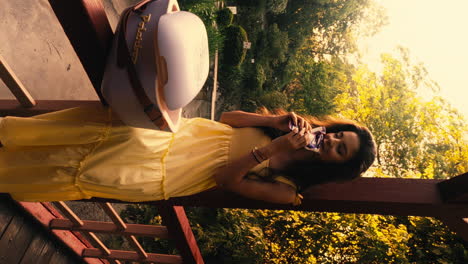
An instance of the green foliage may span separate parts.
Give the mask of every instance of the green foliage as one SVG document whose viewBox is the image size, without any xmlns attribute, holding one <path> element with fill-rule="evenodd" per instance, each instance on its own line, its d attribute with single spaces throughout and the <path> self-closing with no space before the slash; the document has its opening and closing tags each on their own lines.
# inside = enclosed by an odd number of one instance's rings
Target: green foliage
<svg viewBox="0 0 468 264">
<path fill-rule="evenodd" d="M 383 174 L 395 177 L 426 178 L 446 178 L 460 174 L 468 170 L 468 147 L 462 131 L 468 131 L 467 126 L 462 117 L 443 100 L 437 96 L 425 101 L 416 95 L 418 84 L 432 84 L 428 77 L 419 75 L 424 69 L 415 70 L 414 66 L 408 61 L 406 51 L 402 50 L 402 59 L 398 59 L 386 54 L 382 55 L 383 73 L 379 76 L 362 66 L 356 70 L 352 77 L 352 82 L 342 90 L 340 95 L 336 97 L 337 109 L 343 116 L 360 121 L 368 126 L 374 133 L 378 151 L 377 156 L 377 164 Z"/>
<path fill-rule="evenodd" d="M 282 29 L 287 31 L 292 41 L 290 48 L 295 49 L 299 48 L 305 44 L 309 47 L 314 54 L 318 56 L 329 55 L 344 55 L 355 48 L 355 39 L 361 34 L 374 34 L 386 21 L 386 17 L 381 7 L 371 0 L 339 0 L 333 1 L 323 0 L 319 1 L 303 0 L 296 0 L 288 3 L 285 13 L 276 18 L 276 22 L 281 25 Z"/>
<path fill-rule="evenodd" d="M 213 59 L 215 53 L 217 50 L 219 54 L 224 48 L 225 37 L 222 32 L 219 31 L 219 29 L 212 26 L 209 27 L 206 27 L 208 39 L 209 50 L 210 58 Z"/>
<path fill-rule="evenodd" d="M 202 19 L 205 24 L 205 26 L 211 26 L 214 20 L 215 22 L 217 9 L 215 5 L 215 1 L 213 0 L 203 0 L 195 1 L 191 0 L 193 1 L 188 1 L 187 2 L 180 6 L 182 10 L 186 10 L 190 12 L 195 14 Z"/>
<path fill-rule="evenodd" d="M 253 85 L 255 89 L 261 90 L 263 85 L 266 80 L 265 72 L 263 67 L 262 66 L 262 65 L 257 63 L 256 65 L 255 63 L 255 69 L 253 81 Z"/>
<path fill-rule="evenodd" d="M 216 21 L 218 26 L 221 27 L 226 27 L 232 24 L 234 16 L 230 9 L 228 8 L 222 8 L 224 9 L 220 9 L 217 13 L 217 16 Z"/>
<path fill-rule="evenodd" d="M 266 3 L 267 8 L 267 12 L 269 12 L 273 14 L 280 14 L 285 12 L 288 2 L 288 0 L 267 0 Z"/>
<path fill-rule="evenodd" d="M 329 213 L 316 213 L 279 210 L 275 211 L 265 210 L 189 208 L 185 209 L 201 252 L 206 263 L 270 263 L 274 264 L 295 263 L 466 263 L 468 256 L 465 241 L 455 237 L 437 221 L 431 218 L 413 217 L 397 217 L 373 215 L 360 215 Z M 161 220 L 153 206 L 141 205 L 130 205 L 120 215 L 127 221 L 138 223 L 160 224 Z M 139 239 L 145 249 L 160 253 L 175 254 L 174 245 L 160 239 Z"/>
<path fill-rule="evenodd" d="M 386 21 L 382 11 L 372 0 L 297 0 L 293 1 L 269 0 L 239 0 L 237 22 L 248 32 L 252 47 L 245 56 L 255 59 L 255 64 L 247 63 L 229 64 L 226 58 L 235 53 L 235 48 L 225 46 L 219 70 L 219 89 L 227 110 L 239 109 L 251 111 L 262 105 L 272 108 L 282 107 L 303 114 L 320 115 L 338 113 L 342 116 L 360 121 L 373 131 L 378 147 L 378 160 L 368 175 L 382 177 L 446 178 L 468 171 L 468 145 L 466 139 L 467 126 L 463 118 L 439 96 L 424 101 L 417 96 L 417 90 L 423 87 L 434 92 L 439 86 L 427 76 L 427 71 L 422 64 L 411 64 L 407 50 L 401 49 L 401 57 L 382 55 L 383 73 L 374 73 L 363 65 L 355 66 L 345 62 L 348 53 L 354 49 L 356 37 L 365 34 L 373 34 Z M 468 263 L 468 244 L 445 228 L 440 222 L 432 218 L 367 215 L 352 215 L 332 213 L 310 213 L 287 211 L 208 209 L 185 208 L 206 263 Z M 160 219 L 153 207 L 131 205 L 122 215 L 131 220 L 141 223 L 159 223 Z M 174 247 L 165 240 L 141 239 L 145 248 L 152 248 L 161 253 L 174 253 Z M 211 2 L 207 0 L 180 0 L 185 6 Z M 212 21 L 217 15 L 209 6 L 202 16 Z M 283 13 L 281 4 L 274 7 L 273 3 L 288 3 Z M 226 44 L 236 42 L 226 38 Z"/>
<path fill-rule="evenodd" d="M 226 65 L 222 65 L 218 73 L 219 84 L 218 91 L 221 95 L 223 99 L 221 108 L 227 111 L 231 110 L 240 109 L 240 105 L 242 100 L 242 91 L 245 75 L 243 68 Z"/>
<path fill-rule="evenodd" d="M 289 105 L 288 99 L 286 95 L 285 94 L 278 91 L 268 91 L 270 92 L 263 93 L 258 99 L 258 105 L 260 106 L 264 106 L 269 109 L 288 109 Z"/>
<path fill-rule="evenodd" d="M 246 78 L 245 84 L 246 88 L 255 91 L 262 91 L 263 89 L 263 84 L 264 84 L 266 80 L 266 76 L 265 71 L 261 63 L 249 63 L 249 66 L 247 66 L 243 67 L 249 75 Z"/>
<path fill-rule="evenodd" d="M 259 51 L 259 56 L 262 57 L 263 56 L 269 58 L 269 62 L 273 65 L 277 65 L 286 61 L 288 49 L 289 40 L 287 32 L 281 31 L 276 23 L 275 23 L 268 27 L 267 31 L 262 36 L 264 40 L 262 47 L 261 45 L 262 51 Z"/>
<path fill-rule="evenodd" d="M 223 48 L 224 41 L 224 37 L 222 33 L 214 26 L 214 22 L 216 19 L 218 10 L 215 6 L 215 0 L 185 0 L 183 1 L 179 1 L 179 3 L 181 10 L 186 10 L 198 16 L 203 22 L 205 26 L 207 33 L 209 50 L 210 58 L 213 58 L 216 50 L 221 51 Z"/>
<path fill-rule="evenodd" d="M 225 30 L 225 34 L 226 38 L 224 44 L 224 49 L 222 61 L 223 64 L 234 66 L 240 66 L 244 60 L 246 55 L 246 51 L 243 47 L 243 42 L 247 41 L 247 35 L 245 31 L 241 26 L 235 25 L 229 25 Z"/>
</svg>

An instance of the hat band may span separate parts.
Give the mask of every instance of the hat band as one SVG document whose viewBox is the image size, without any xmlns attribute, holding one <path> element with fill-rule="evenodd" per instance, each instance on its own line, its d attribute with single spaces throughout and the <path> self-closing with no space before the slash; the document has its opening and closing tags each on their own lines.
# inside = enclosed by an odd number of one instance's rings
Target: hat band
<svg viewBox="0 0 468 264">
<path fill-rule="evenodd" d="M 160 111 L 152 102 L 148 97 L 145 92 L 143 88 L 140 80 L 134 66 L 132 57 L 129 51 L 129 48 L 126 41 L 125 34 L 127 30 L 127 23 L 130 13 L 136 11 L 131 7 L 125 10 L 122 15 L 122 19 L 120 21 L 120 31 L 118 32 L 117 61 L 117 65 L 122 68 L 125 68 L 129 78 L 131 86 L 137 99 L 142 106 L 145 113 L 154 124 L 161 129 L 165 129 L 168 125 L 166 121 L 163 117 Z"/>
</svg>

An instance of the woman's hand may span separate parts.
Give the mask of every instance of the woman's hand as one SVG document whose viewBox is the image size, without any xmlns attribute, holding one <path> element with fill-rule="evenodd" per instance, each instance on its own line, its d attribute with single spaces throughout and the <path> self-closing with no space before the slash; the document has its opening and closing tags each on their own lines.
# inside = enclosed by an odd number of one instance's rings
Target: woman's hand
<svg viewBox="0 0 468 264">
<path fill-rule="evenodd" d="M 290 112 L 287 114 L 274 117 L 274 119 L 272 127 L 278 129 L 282 131 L 287 132 L 291 131 L 290 127 L 289 126 L 289 122 L 293 122 L 291 123 L 298 128 L 296 132 L 302 131 L 300 130 L 304 129 L 309 132 L 312 128 L 310 124 L 302 117 L 297 115 L 293 112 Z"/>
<path fill-rule="evenodd" d="M 307 141 L 305 136 L 306 132 L 305 128 L 301 129 L 303 130 L 297 131 L 292 131 L 285 135 L 279 137 L 273 140 L 266 148 L 270 148 L 267 150 L 270 151 L 270 157 L 280 153 L 286 153 L 294 151 L 303 148 L 307 145 Z"/>
</svg>

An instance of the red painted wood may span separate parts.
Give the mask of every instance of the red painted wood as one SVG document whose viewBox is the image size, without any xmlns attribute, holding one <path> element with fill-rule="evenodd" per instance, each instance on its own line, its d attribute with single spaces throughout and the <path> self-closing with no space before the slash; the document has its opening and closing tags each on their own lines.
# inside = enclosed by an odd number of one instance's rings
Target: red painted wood
<svg viewBox="0 0 468 264">
<path fill-rule="evenodd" d="M 53 214 L 46 209 L 41 203 L 22 202 L 18 202 L 23 208 L 40 222 L 44 227 L 49 228 L 49 224 L 51 220 L 57 218 Z M 87 248 L 73 233 L 69 231 L 59 230 L 53 230 L 52 233 L 61 241 L 66 245 L 74 252 L 80 257 L 85 248 Z M 90 264 L 102 264 L 103 262 L 97 259 L 90 259 L 85 261 Z"/>
<path fill-rule="evenodd" d="M 171 198 L 168 203 L 181 206 L 196 206 L 218 208 L 236 208 L 269 209 L 312 211 L 377 214 L 392 215 L 436 216 L 457 212 L 461 215 L 468 217 L 468 205 L 460 203 L 450 203 L 442 201 L 437 184 L 443 180 L 406 179 L 386 178 L 361 178 L 351 182 L 339 183 L 332 183 L 314 186 L 308 189 L 304 194 L 303 203 L 299 206 L 281 205 L 252 200 L 229 192 L 218 190 L 212 190 L 191 196 Z M 153 201 L 146 204 L 161 205 L 167 203 L 166 201 Z M 115 200 L 99 199 L 94 199 L 90 201 L 105 201 L 120 202 Z"/>
<path fill-rule="evenodd" d="M 452 178 L 438 183 L 438 187 L 440 191 L 443 200 L 447 202 L 453 202 L 468 203 L 468 172 Z"/>
<path fill-rule="evenodd" d="M 204 263 L 203 259 L 194 236 L 188 219 L 182 206 L 173 206 L 161 205 L 157 207 L 162 219 L 163 223 L 168 229 L 170 233 L 171 237 L 173 237 L 177 247 L 185 263 L 193 263 L 200 264 Z"/>
<path fill-rule="evenodd" d="M 88 257 L 97 258 L 114 259 L 134 261 L 145 262 L 152 262 L 168 264 L 178 264 L 184 263 L 181 257 L 176 255 L 170 255 L 160 254 L 148 253 L 148 259 L 141 259 L 137 253 L 133 251 L 111 250 L 111 254 L 109 256 L 105 256 L 99 249 L 85 249 L 83 252 L 83 256 Z"/>
<path fill-rule="evenodd" d="M 156 237 L 165 239 L 169 238 L 168 231 L 166 227 L 162 226 L 149 225 L 133 224 L 126 224 L 127 228 L 125 230 L 121 230 L 112 222 L 105 222 L 91 221 L 83 220 L 84 225 L 80 227 L 74 226 L 70 220 L 66 219 L 53 219 L 50 223 L 50 228 L 64 230 L 84 231 L 100 233 L 112 233 L 118 235 L 128 235 L 141 236 Z"/>
<path fill-rule="evenodd" d="M 83 106 L 89 106 L 91 107 L 101 105 L 103 104 L 99 101 L 94 101 L 88 100 L 84 101 L 56 100 L 37 100 L 35 106 L 31 108 L 24 108 L 20 105 L 18 101 L 14 100 L 0 100 L 0 116 L 20 116 L 24 117 L 37 115 L 60 110 L 76 107 Z"/>
<path fill-rule="evenodd" d="M 104 102 L 100 89 L 108 51 L 113 34 L 102 4 L 102 0 L 49 0 L 50 4 L 80 60 L 94 87 L 101 100 Z"/>
<path fill-rule="evenodd" d="M 42 205 L 54 216 L 59 219 L 63 218 L 59 211 L 51 204 L 53 203 L 45 202 L 41 202 Z M 84 247 L 90 248 L 94 246 L 79 232 L 75 231 L 71 231 L 75 236 L 78 239 L 86 246 Z"/>
</svg>

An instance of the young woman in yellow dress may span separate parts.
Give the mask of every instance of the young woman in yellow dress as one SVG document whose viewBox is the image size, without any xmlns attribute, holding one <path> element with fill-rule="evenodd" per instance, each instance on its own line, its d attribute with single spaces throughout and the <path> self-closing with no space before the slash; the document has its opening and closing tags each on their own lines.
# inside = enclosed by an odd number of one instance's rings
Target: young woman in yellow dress
<svg viewBox="0 0 468 264">
<path fill-rule="evenodd" d="M 283 204 L 300 204 L 300 192 L 313 184 L 331 181 L 349 180 L 358 177 L 369 168 L 375 158 L 375 145 L 369 130 L 352 122 L 331 120 L 323 122 L 313 119 L 308 120 L 293 113 L 274 115 L 249 113 L 240 111 L 223 113 L 219 122 L 199 118 L 183 119 L 178 132 L 174 133 L 125 126 L 109 108 L 74 108 L 27 118 L 7 117 L 2 120 L 0 126 L 0 187 L 0 193 L 10 193 L 14 199 L 25 201 L 52 201 L 88 199 L 94 197 L 116 199 L 124 201 L 148 201 L 195 194 L 213 188 L 221 188 L 254 199 Z M 306 150 L 306 133 L 316 126 L 325 126 L 327 133 L 318 152 Z M 291 132 L 290 122 L 298 127 Z"/>
</svg>

